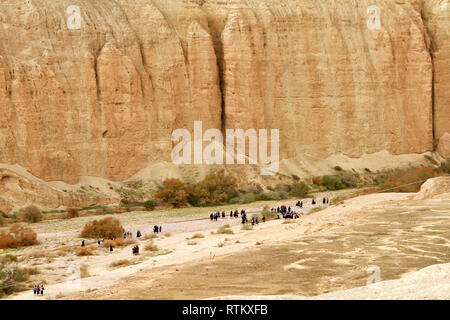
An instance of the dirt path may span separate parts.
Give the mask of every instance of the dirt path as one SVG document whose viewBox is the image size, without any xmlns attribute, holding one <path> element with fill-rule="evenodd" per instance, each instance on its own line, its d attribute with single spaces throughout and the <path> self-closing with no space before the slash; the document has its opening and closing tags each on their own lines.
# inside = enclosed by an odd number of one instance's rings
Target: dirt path
<svg viewBox="0 0 450 320">
<path fill-rule="evenodd" d="M 39 299 L 54 298 L 58 296 L 66 296 L 77 292 L 78 288 L 72 288 L 67 284 L 71 277 L 70 270 L 77 269 L 84 265 L 88 266 L 90 276 L 81 280 L 83 292 L 110 286 L 116 281 L 124 277 L 129 276 L 146 268 L 165 266 L 208 257 L 217 245 L 227 237 L 210 234 L 215 231 L 221 226 L 229 224 L 237 235 L 241 234 L 241 218 L 229 218 L 229 211 L 227 216 L 211 223 L 210 218 L 164 223 L 162 232 L 154 242 L 159 246 L 170 253 L 158 256 L 143 254 L 136 265 L 132 265 L 113 270 L 110 267 L 111 263 L 124 259 L 131 259 L 131 245 L 121 248 L 116 248 L 112 254 L 108 252 L 106 248 L 97 248 L 95 256 L 81 257 L 73 256 L 60 258 L 56 257 L 54 262 L 46 268 L 52 273 L 45 281 L 53 281 L 46 285 L 46 294 L 42 297 L 35 297 L 31 291 L 19 293 L 9 299 Z M 71 243 L 74 247 L 79 246 L 77 238 L 78 231 L 64 231 L 66 232 L 39 234 L 39 238 L 46 250 L 57 250 L 56 242 Z M 153 224 L 151 225 L 138 225 L 124 226 L 126 230 L 132 231 L 134 235 L 138 229 L 144 234 L 153 234 Z M 275 207 L 284 204 L 299 212 L 299 208 L 295 209 L 296 200 L 286 200 L 271 203 Z M 322 205 L 311 205 L 311 199 L 304 199 L 303 217 L 313 208 L 321 207 Z M 196 245 L 189 244 L 186 239 L 202 231 L 206 239 L 199 239 Z M 246 211 L 249 217 L 255 213 L 260 213 L 264 206 L 246 207 Z M 281 221 L 275 221 L 254 227 L 260 230 L 283 223 Z M 250 246 L 250 242 L 244 243 L 240 247 L 232 248 L 231 252 Z M 138 244 L 143 247 L 146 241 L 139 240 Z M 165 237 L 166 232 L 172 234 L 170 237 Z M 56 273 L 60 276 L 54 280 Z M 240 236 L 232 235 L 234 239 Z"/>
</svg>

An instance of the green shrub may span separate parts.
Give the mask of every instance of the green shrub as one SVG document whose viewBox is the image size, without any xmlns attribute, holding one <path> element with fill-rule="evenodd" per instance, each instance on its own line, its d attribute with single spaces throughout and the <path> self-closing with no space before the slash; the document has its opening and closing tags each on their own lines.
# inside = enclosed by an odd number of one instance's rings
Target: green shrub
<svg viewBox="0 0 450 320">
<path fill-rule="evenodd" d="M 342 184 L 346 187 L 356 187 L 358 184 L 358 180 L 356 176 L 352 174 L 346 173 L 345 173 L 340 177 Z"/>
<path fill-rule="evenodd" d="M 265 220 L 268 221 L 273 220 L 277 218 L 277 214 L 274 210 L 273 212 L 269 210 L 264 210 L 261 215 L 263 216 L 261 217 L 265 217 Z"/>
<path fill-rule="evenodd" d="M 330 176 L 327 175 L 322 177 L 320 183 L 321 185 L 326 187 L 329 190 L 336 190 L 343 189 L 344 187 L 344 185 L 339 177 L 331 176 Z"/>
<path fill-rule="evenodd" d="M 268 200 L 280 200 L 280 196 L 278 192 L 272 191 L 267 191 L 269 192 L 265 192 L 266 197 L 267 195 Z"/>
<path fill-rule="evenodd" d="M 207 204 L 208 193 L 207 192 L 200 184 L 187 184 L 185 187 L 185 191 L 187 192 L 188 196 L 188 202 L 193 206 L 201 207 L 202 206 L 206 206 Z"/>
<path fill-rule="evenodd" d="M 441 162 L 441 164 L 439 168 L 439 170 L 443 172 L 443 173 L 450 174 L 450 159 L 446 159 L 448 160 Z"/>
<path fill-rule="evenodd" d="M 151 211 L 155 209 L 156 205 L 156 204 L 154 200 L 148 200 L 144 202 L 144 206 L 147 211 Z"/>
<path fill-rule="evenodd" d="M 253 226 L 251 224 L 247 223 L 245 224 L 243 224 L 241 228 L 241 230 L 243 230 L 248 231 L 253 229 Z"/>
<path fill-rule="evenodd" d="M 159 247 L 155 244 L 154 245 L 153 241 L 150 241 L 149 243 L 145 245 L 144 249 L 147 251 L 151 251 L 154 252 L 159 251 Z"/>
<path fill-rule="evenodd" d="M 188 197 L 189 197 L 188 193 L 184 190 L 185 186 L 183 182 L 178 179 L 165 179 L 163 182 L 163 186 L 157 191 L 156 196 L 159 199 L 175 207 L 182 207 L 188 205 Z"/>
<path fill-rule="evenodd" d="M 103 238 L 118 237 L 123 235 L 125 229 L 121 225 L 120 221 L 111 217 L 109 217 L 99 220 L 94 220 L 87 223 L 81 233 L 81 237 L 86 238 Z"/>
<path fill-rule="evenodd" d="M 248 194 L 244 194 L 240 197 L 241 199 L 241 203 L 245 204 L 248 203 L 255 202 L 255 195 L 252 193 L 246 193 Z"/>
<path fill-rule="evenodd" d="M 424 155 L 424 158 L 428 161 L 434 165 L 438 165 L 438 163 L 435 159 L 428 155 Z"/>
<path fill-rule="evenodd" d="M 234 233 L 233 230 L 229 229 L 231 227 L 228 225 L 223 225 L 225 226 L 221 226 L 217 231 L 218 234 L 232 234 Z"/>
<path fill-rule="evenodd" d="M 18 260 L 17 256 L 9 254 L 7 254 L 5 255 L 0 257 L 0 263 L 6 263 L 13 262 L 17 262 Z"/>
<path fill-rule="evenodd" d="M 32 229 L 28 228 L 21 227 L 21 226 L 17 224 L 12 226 L 8 232 L 0 232 L 0 249 L 15 248 L 34 245 L 37 244 L 37 234 Z"/>
<path fill-rule="evenodd" d="M 380 177 L 381 181 L 379 186 L 382 191 L 389 192 L 418 192 L 421 186 L 424 182 L 424 180 L 441 175 L 443 171 L 435 169 L 431 167 L 414 167 L 416 168 L 400 169 L 394 170 L 385 173 Z"/>
<path fill-rule="evenodd" d="M 310 190 L 308 185 L 306 183 L 302 182 L 297 182 L 299 183 L 294 183 L 291 188 L 290 194 L 296 197 L 301 197 L 299 198 L 306 197 Z"/>
<path fill-rule="evenodd" d="M 224 204 L 229 202 L 229 200 L 238 195 L 237 186 L 237 180 L 233 177 L 229 175 L 226 175 L 224 170 L 220 170 L 220 171 L 213 173 L 208 174 L 199 184 L 200 188 L 206 193 L 206 204 L 211 205 Z"/>
<path fill-rule="evenodd" d="M 279 192 L 278 190 L 279 199 L 282 200 L 287 199 L 288 197 L 288 193 L 284 191 L 280 190 Z"/>
<path fill-rule="evenodd" d="M 25 282 L 28 278 L 28 273 L 20 268 L 14 263 L 8 263 L 2 262 L 0 265 L 0 297 L 11 294 L 24 288 L 20 288 L 20 282 Z"/>
<path fill-rule="evenodd" d="M 20 219 L 27 222 L 34 223 L 38 222 L 42 220 L 42 213 L 40 209 L 33 205 L 31 205 L 24 208 L 19 211 L 19 215 Z"/>
<path fill-rule="evenodd" d="M 271 200 L 269 196 L 268 197 L 267 193 L 255 193 L 254 195 L 255 201 L 266 201 Z"/>
<path fill-rule="evenodd" d="M 68 208 L 67 211 L 67 218 L 70 219 L 72 218 L 79 217 L 79 210 L 75 208 Z"/>
</svg>

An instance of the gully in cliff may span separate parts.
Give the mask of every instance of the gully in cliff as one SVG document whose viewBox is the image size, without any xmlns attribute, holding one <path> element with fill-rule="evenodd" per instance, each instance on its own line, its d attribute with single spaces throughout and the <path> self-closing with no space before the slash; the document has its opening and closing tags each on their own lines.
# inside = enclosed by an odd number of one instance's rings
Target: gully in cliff
<svg viewBox="0 0 450 320">
<path fill-rule="evenodd" d="M 246 158 L 248 158 L 248 163 L 252 165 L 258 165 L 261 167 L 260 172 L 263 175 L 273 175 L 277 173 L 279 168 L 279 129 L 270 129 L 270 158 L 268 155 L 268 129 L 262 129 L 258 130 L 253 129 L 249 129 L 245 131 L 241 129 L 225 129 L 225 146 L 223 133 L 218 129 L 207 129 L 203 135 L 202 126 L 202 121 L 194 121 L 194 136 L 192 141 L 190 132 L 186 129 L 177 129 L 173 131 L 171 139 L 175 142 L 180 142 L 172 149 L 171 158 L 174 164 L 205 164 L 209 165 L 214 164 L 246 164 Z M 248 138 L 248 142 L 249 149 L 247 154 L 246 150 L 246 138 Z M 203 142 L 210 142 L 204 149 Z M 192 159 L 192 148 L 194 154 Z"/>
</svg>

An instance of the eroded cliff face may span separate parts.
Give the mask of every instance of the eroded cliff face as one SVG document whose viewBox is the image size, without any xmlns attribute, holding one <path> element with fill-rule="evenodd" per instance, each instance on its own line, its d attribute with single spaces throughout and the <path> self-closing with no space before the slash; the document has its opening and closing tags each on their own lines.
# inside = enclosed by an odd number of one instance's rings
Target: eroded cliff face
<svg viewBox="0 0 450 320">
<path fill-rule="evenodd" d="M 384 150 L 393 154 L 422 153 L 437 148 L 445 156 L 450 156 L 449 7 L 449 0 L 412 1 L 374 0 L 118 0 L 39 0 L 34 1 L 8 0 L 0 3 L 0 163 L 19 164 L 41 179 L 76 183 L 79 176 L 96 176 L 118 181 L 126 179 L 147 166 L 162 161 L 170 161 L 171 133 L 178 128 L 192 129 L 195 120 L 201 120 L 204 128 L 280 129 L 280 158 L 294 158 L 300 154 L 321 158 L 337 154 L 355 157 Z M 381 8 L 381 26 L 378 31 L 367 28 L 367 9 L 371 4 Z M 71 4 L 79 7 L 82 20 L 79 29 L 69 29 L 67 22 L 71 14 L 66 11 Z"/>
<path fill-rule="evenodd" d="M 439 153 L 443 156 L 449 158 L 450 156 L 450 1 L 446 0 L 423 0 L 421 3 L 421 10 L 426 29 L 431 39 L 431 44 L 430 51 L 433 62 L 433 108 L 434 132 L 435 144 Z"/>
</svg>

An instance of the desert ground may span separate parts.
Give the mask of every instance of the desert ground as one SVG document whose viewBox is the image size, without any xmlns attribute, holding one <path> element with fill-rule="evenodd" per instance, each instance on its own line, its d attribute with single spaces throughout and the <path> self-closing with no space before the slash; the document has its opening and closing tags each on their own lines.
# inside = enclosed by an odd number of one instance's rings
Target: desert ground
<svg viewBox="0 0 450 320">
<path fill-rule="evenodd" d="M 19 266 L 34 267 L 40 272 L 30 278 L 29 285 L 45 283 L 45 295 L 38 297 L 34 296 L 31 289 L 8 297 L 12 299 L 250 299 L 450 299 L 450 190 L 429 182 L 418 194 L 406 193 L 387 193 L 359 196 L 333 205 L 334 193 L 326 193 L 332 200 L 329 206 L 322 206 L 321 201 L 313 208 L 310 199 L 303 199 L 306 204 L 302 210 L 299 219 L 274 220 L 258 224 L 251 230 L 243 230 L 239 219 L 227 217 L 216 222 L 209 221 L 208 215 L 212 208 L 194 208 L 148 212 L 132 212 L 115 215 L 127 231 L 142 231 L 145 239 L 132 241 L 125 246 L 115 248 L 112 253 L 92 240 L 87 242 L 94 250 L 93 256 L 77 256 L 76 252 L 82 243 L 79 234 L 83 224 L 97 217 L 85 217 L 66 220 L 45 221 L 32 226 L 38 233 L 39 245 L 28 248 L 2 251 L 19 257 Z M 227 205 L 222 208 L 227 214 L 232 209 L 245 209 L 249 215 L 261 212 L 264 206 L 275 207 L 284 204 L 295 208 L 296 199 L 273 202 L 262 202 L 246 205 Z M 218 227 L 229 224 L 232 232 L 222 234 L 217 232 Z M 152 238 L 154 224 L 162 225 L 162 233 Z M 379 269 L 377 282 L 367 285 L 375 269 Z M 133 257 L 131 248 L 137 243 L 140 247 L 140 255 Z M 79 270 L 81 279 L 78 283 L 73 270 Z M 143 248 L 149 243 L 157 245 L 147 251 Z M 437 180 L 448 182 L 449 176 Z M 324 194 L 317 194 L 317 200 Z"/>
</svg>

